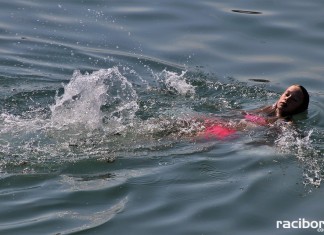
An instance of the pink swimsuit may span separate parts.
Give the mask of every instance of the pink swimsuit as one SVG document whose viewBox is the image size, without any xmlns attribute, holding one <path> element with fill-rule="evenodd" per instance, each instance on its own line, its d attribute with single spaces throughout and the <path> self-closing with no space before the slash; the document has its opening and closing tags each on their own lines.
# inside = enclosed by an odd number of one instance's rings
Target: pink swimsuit
<svg viewBox="0 0 324 235">
<path fill-rule="evenodd" d="M 247 114 L 243 117 L 245 117 L 245 121 L 246 120 L 259 125 L 262 126 L 263 126 L 267 125 L 267 121 L 264 117 L 256 115 L 251 114 Z"/>
<path fill-rule="evenodd" d="M 204 136 L 205 135 L 208 137 L 215 137 L 219 139 L 223 139 L 229 136 L 230 136 L 236 132 L 236 130 L 225 127 L 218 124 L 217 125 L 211 126 L 206 128 L 204 132 Z"/>
<path fill-rule="evenodd" d="M 225 126 L 221 124 L 217 123 L 218 124 L 211 125 L 207 127 L 206 128 L 203 133 L 206 137 L 213 137 L 219 139 L 223 139 L 227 137 L 232 136 L 235 132 L 236 134 L 236 130 Z M 258 125 L 263 126 L 267 125 L 267 120 L 264 118 L 260 116 L 251 114 L 247 114 L 243 117 L 248 121 L 254 123 Z M 206 120 L 205 124 L 206 122 L 207 126 L 210 120 Z"/>
</svg>

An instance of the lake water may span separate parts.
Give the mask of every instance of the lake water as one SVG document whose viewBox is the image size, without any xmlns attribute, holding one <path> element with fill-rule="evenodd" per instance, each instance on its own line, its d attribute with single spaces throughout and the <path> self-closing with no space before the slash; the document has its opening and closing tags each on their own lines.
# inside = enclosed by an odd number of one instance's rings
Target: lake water
<svg viewBox="0 0 324 235">
<path fill-rule="evenodd" d="M 318 234 L 317 221 L 324 221 L 323 186 L 324 80 L 324 20 L 323 16 L 324 2 L 319 0 L 301 1 L 256 0 L 244 1 L 209 0 L 119 1 L 87 0 L 71 1 L 11 0 L 1 3 L 0 18 L 0 234 L 138 234 L 143 235 L 188 234 L 256 234 Z M 217 117 L 232 122 L 239 119 L 240 110 L 247 110 L 274 103 L 287 86 L 297 83 L 304 85 L 312 96 L 308 113 L 297 116 L 292 126 L 279 123 L 270 128 L 260 127 L 238 132 L 229 139 L 199 138 L 200 127 L 197 118 Z M 278 221 L 306 221 L 312 221 L 313 228 L 277 228 Z"/>
</svg>

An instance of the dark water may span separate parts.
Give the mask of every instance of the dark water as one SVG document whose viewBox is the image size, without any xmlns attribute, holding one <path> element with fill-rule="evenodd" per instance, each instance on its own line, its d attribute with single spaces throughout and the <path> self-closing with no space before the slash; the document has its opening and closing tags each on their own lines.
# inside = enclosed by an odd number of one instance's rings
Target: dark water
<svg viewBox="0 0 324 235">
<path fill-rule="evenodd" d="M 323 221 L 323 168 L 324 99 L 323 84 L 324 38 L 323 1 L 268 1 L 48 1 L 13 0 L 1 3 L 0 24 L 0 234 L 259 234 L 318 234 L 317 229 L 276 228 L 276 220 L 292 221 L 302 219 L 310 221 Z M 196 137 L 201 128 L 195 118 L 215 116 L 231 121 L 239 119 L 239 110 L 253 108 L 274 103 L 284 88 L 296 82 L 308 88 L 311 98 L 308 114 L 297 116 L 293 127 L 280 123 L 270 128 L 260 127 L 239 132 L 232 138 L 222 140 Z"/>
</svg>

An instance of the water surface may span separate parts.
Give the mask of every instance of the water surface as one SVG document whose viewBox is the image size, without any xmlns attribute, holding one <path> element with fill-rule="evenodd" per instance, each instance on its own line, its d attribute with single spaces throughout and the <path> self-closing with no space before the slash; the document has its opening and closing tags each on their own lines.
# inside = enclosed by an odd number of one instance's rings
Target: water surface
<svg viewBox="0 0 324 235">
<path fill-rule="evenodd" d="M 319 221 L 324 220 L 322 201 L 324 112 L 323 73 L 323 55 L 324 23 L 321 10 L 324 6 L 322 1 L 203 1 L 72 1 L 68 2 L 14 0 L 1 4 L 0 25 L 0 226 L 1 234 L 232 234 L 317 234 L 316 229 L 276 229 L 276 221 L 305 219 Z M 291 126 L 279 123 L 270 128 L 260 127 L 239 132 L 231 138 L 222 139 L 197 137 L 202 128 L 197 118 L 218 117 L 230 122 L 241 119 L 240 110 L 247 110 L 274 103 L 283 90 L 288 86 L 299 82 L 309 90 L 311 100 L 308 112 L 295 118 L 295 125 Z"/>
</svg>

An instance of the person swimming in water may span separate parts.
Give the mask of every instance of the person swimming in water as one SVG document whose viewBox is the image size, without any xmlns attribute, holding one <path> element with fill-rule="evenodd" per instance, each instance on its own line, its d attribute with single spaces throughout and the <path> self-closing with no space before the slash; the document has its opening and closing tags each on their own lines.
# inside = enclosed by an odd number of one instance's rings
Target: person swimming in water
<svg viewBox="0 0 324 235">
<path fill-rule="evenodd" d="M 232 135 L 237 131 L 244 130 L 252 127 L 259 126 L 266 126 L 271 124 L 279 120 L 290 121 L 292 120 L 292 116 L 303 112 L 308 109 L 309 101 L 309 95 L 306 89 L 300 85 L 296 84 L 287 88 L 283 94 L 280 97 L 275 104 L 268 106 L 255 110 L 247 112 L 243 111 L 244 118 L 237 123 L 227 123 L 221 120 L 217 119 L 213 120 L 207 118 L 204 122 L 205 128 L 201 135 L 222 139 Z"/>
<path fill-rule="evenodd" d="M 157 125 L 161 131 L 157 132 L 158 136 L 162 136 L 175 134 L 177 136 L 187 135 L 206 138 L 219 139 L 225 139 L 233 136 L 239 131 L 244 131 L 263 126 L 270 126 L 281 120 L 284 122 L 288 123 L 292 122 L 292 116 L 303 112 L 308 109 L 309 101 L 309 95 L 307 91 L 303 86 L 297 84 L 288 87 L 285 91 L 273 105 L 263 107 L 255 110 L 247 111 L 241 111 L 239 115 L 234 114 L 234 118 L 227 119 L 217 116 L 208 116 L 210 117 L 200 116 L 189 119 L 177 119 L 173 120 L 163 119 L 159 119 L 153 120 L 154 125 Z"/>
<path fill-rule="evenodd" d="M 296 84 L 287 88 L 285 92 L 281 95 L 277 102 L 273 105 L 262 108 L 253 112 L 257 113 L 264 114 L 270 117 L 274 117 L 281 118 L 288 120 L 291 120 L 292 116 L 303 112 L 307 110 L 308 109 L 309 101 L 309 95 L 307 91 L 303 86 Z"/>
</svg>

